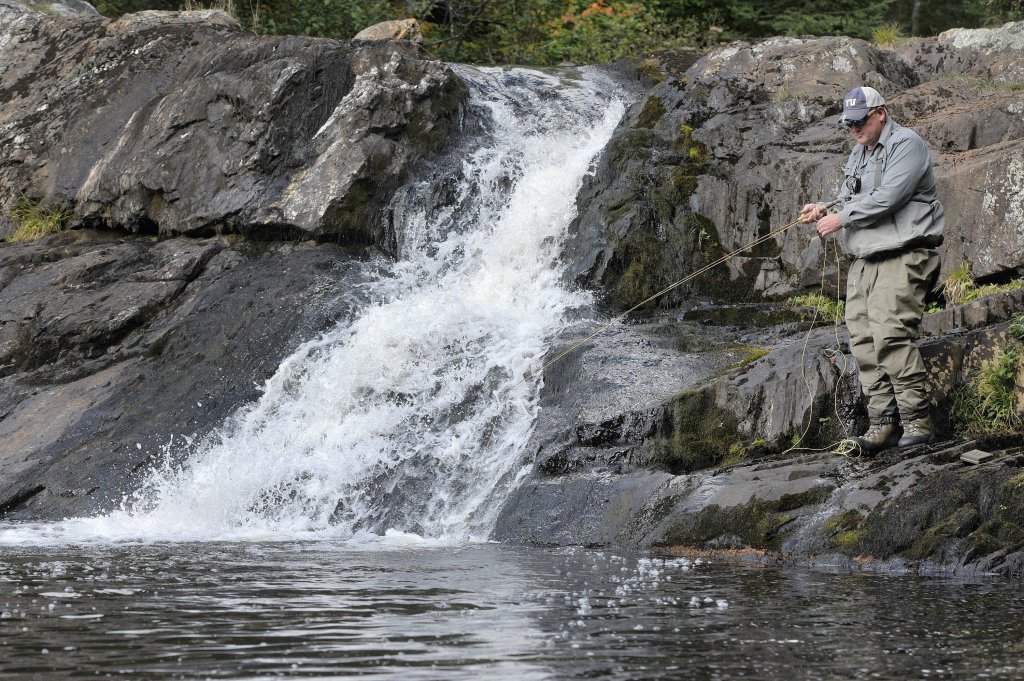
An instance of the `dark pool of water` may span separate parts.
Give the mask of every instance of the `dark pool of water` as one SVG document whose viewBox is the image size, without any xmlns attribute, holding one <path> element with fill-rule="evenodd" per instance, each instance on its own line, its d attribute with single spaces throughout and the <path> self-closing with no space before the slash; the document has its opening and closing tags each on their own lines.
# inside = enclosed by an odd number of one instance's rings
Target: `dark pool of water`
<svg viewBox="0 0 1024 681">
<path fill-rule="evenodd" d="M 1000 581 L 961 582 L 938 578 L 756 568 L 719 563 L 700 564 L 580 549 L 546 550 L 475 544 L 453 547 L 349 546 L 333 543 L 250 543 L 40 548 L 0 547 L 0 679 L 195 679 L 300 677 L 330 679 L 363 676 L 410 679 L 656 679 L 906 679 L 1024 678 L 1024 597 L 1019 584 Z"/>
</svg>

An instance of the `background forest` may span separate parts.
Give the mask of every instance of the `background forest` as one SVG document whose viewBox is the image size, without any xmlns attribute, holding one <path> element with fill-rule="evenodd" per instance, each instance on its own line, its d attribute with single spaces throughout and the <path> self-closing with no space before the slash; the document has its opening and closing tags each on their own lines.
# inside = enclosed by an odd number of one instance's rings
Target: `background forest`
<svg viewBox="0 0 1024 681">
<path fill-rule="evenodd" d="M 906 36 L 930 36 L 952 27 L 981 27 L 1024 18 L 1024 0 L 805 0 L 469 0 L 208 0 L 100 0 L 94 4 L 107 17 L 147 9 L 195 9 L 212 6 L 233 13 L 243 25 L 258 33 L 350 38 L 361 29 L 384 20 L 414 17 L 420 21 L 428 48 L 441 59 L 470 63 L 551 65 L 563 62 L 601 62 L 670 48 L 703 47 L 734 39 L 754 39 L 777 35 L 840 35 L 890 41 Z"/>
</svg>

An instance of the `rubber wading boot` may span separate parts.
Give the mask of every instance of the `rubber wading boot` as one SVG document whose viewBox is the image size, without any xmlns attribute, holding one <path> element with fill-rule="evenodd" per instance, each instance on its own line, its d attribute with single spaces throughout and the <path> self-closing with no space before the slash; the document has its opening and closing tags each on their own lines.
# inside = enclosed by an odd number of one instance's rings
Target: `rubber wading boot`
<svg viewBox="0 0 1024 681">
<path fill-rule="evenodd" d="M 904 423 L 904 427 L 903 434 L 898 443 L 898 447 L 902 448 L 914 445 L 925 444 L 931 441 L 933 436 L 933 427 L 929 415 L 918 419 L 909 420 Z"/>
<path fill-rule="evenodd" d="M 874 453 L 897 444 L 901 434 L 901 429 L 897 423 L 887 423 L 883 424 L 872 424 L 862 436 L 848 438 L 846 442 L 855 451 L 859 449 L 862 453 Z"/>
</svg>

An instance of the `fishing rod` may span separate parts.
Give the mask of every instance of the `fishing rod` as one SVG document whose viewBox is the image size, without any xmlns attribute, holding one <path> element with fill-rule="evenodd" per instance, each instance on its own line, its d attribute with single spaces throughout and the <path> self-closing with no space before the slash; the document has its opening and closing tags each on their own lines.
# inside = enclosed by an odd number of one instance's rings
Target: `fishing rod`
<svg viewBox="0 0 1024 681">
<path fill-rule="evenodd" d="M 750 249 L 773 238 L 798 224 L 805 224 L 811 220 L 801 217 L 758 238 L 736 249 L 675 282 L 618 315 L 589 336 L 577 342 L 534 371 L 527 370 L 523 375 L 522 379 L 508 389 L 511 390 L 541 373 L 549 367 L 581 347 L 642 306 L 657 299 L 685 283 L 697 277 L 742 252 Z M 822 211 L 826 211 L 839 203 L 839 198 L 823 205 Z"/>
</svg>

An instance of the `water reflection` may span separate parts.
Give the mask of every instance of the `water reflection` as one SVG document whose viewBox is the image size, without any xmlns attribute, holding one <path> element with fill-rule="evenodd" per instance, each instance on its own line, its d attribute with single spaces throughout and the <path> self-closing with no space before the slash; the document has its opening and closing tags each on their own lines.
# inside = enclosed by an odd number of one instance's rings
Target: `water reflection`
<svg viewBox="0 0 1024 681">
<path fill-rule="evenodd" d="M 582 550 L 521 549 L 498 545 L 416 546 L 275 543 L 117 546 L 94 549 L 0 549 L 0 664 L 1 678 L 217 678 L 292 677 L 345 678 L 357 675 L 427 679 L 692 678 L 696 679 L 971 678 L 1021 678 L 1024 674 L 1024 598 L 1014 584 L 751 568 Z"/>
</svg>

